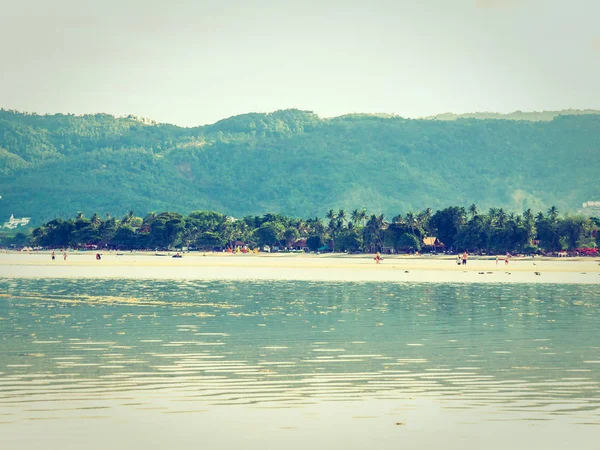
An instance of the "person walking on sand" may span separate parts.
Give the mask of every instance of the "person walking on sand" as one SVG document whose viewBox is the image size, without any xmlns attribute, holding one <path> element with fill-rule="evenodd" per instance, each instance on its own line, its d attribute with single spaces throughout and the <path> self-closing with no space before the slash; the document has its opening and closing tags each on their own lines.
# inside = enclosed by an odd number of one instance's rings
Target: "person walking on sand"
<svg viewBox="0 0 600 450">
<path fill-rule="evenodd" d="M 505 265 L 508 265 L 509 263 L 510 254 L 507 251 L 505 258 Z"/>
<path fill-rule="evenodd" d="M 55 259 L 55 253 L 53 250 L 51 256 L 52 261 L 56 260 Z"/>
<path fill-rule="evenodd" d="M 381 252 L 377 252 L 375 257 L 374 259 L 376 262 L 376 264 L 380 264 L 380 262 L 382 259 L 380 253 Z"/>
<path fill-rule="evenodd" d="M 466 265 L 467 263 L 467 258 L 468 256 L 466 251 L 465 251 L 462 256 L 462 265 Z"/>
<path fill-rule="evenodd" d="M 67 252 L 64 252 L 63 257 L 64 261 L 68 260 L 67 259 Z"/>
</svg>

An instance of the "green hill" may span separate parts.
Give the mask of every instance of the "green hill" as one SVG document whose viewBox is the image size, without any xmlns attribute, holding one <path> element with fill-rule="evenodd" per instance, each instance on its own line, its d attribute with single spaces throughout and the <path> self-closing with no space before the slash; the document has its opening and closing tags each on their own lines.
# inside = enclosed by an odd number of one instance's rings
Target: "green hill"
<svg viewBox="0 0 600 450">
<path fill-rule="evenodd" d="M 83 116 L 26 114 L 1 110 L 0 123 L 0 222 L 11 214 L 30 217 L 35 224 L 60 216 L 73 216 L 75 212 L 123 214 L 131 209 L 139 213 L 168 210 L 185 213 L 200 209 L 216 210 L 235 216 L 275 212 L 298 216 L 323 216 L 329 208 L 363 208 L 392 215 L 425 208 L 441 208 L 448 205 L 477 203 L 481 208 L 504 207 L 512 210 L 543 209 L 555 204 L 562 211 L 574 211 L 583 201 L 600 199 L 600 185 L 597 181 L 600 170 L 600 115 L 557 115 L 548 121 L 487 119 L 417 120 L 371 115 L 350 115 L 324 120 L 309 112 L 288 110 L 265 114 L 244 114 L 201 127 L 187 128 L 101 114 Z"/>
</svg>

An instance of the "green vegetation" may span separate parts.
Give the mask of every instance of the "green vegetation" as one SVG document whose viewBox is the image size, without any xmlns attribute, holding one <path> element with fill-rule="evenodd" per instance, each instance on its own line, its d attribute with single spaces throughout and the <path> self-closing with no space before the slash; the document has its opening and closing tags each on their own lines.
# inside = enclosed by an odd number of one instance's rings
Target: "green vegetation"
<svg viewBox="0 0 600 450">
<path fill-rule="evenodd" d="M 591 182 L 600 174 L 600 114 L 556 115 L 548 121 L 480 119 L 436 120 L 416 120 L 374 115 L 350 115 L 324 120 L 309 112 L 290 110 L 238 116 L 195 129 L 152 123 L 132 117 L 118 118 L 108 115 L 36 115 L 0 110 L 0 217 L 30 217 L 36 226 L 55 217 L 70 217 L 78 210 L 90 217 L 94 212 L 122 215 L 129 211 L 179 211 L 182 215 L 198 209 L 225 211 L 237 217 L 273 211 L 291 216 L 324 216 L 328 204 L 350 210 L 359 204 L 392 216 L 398 212 L 416 210 L 424 204 L 438 209 L 450 204 L 477 202 L 484 209 L 495 207 L 516 210 L 545 210 L 553 203 L 563 211 L 572 211 L 584 201 L 600 198 L 600 184 Z M 335 236 L 351 248 L 353 237 Z"/>
<path fill-rule="evenodd" d="M 380 251 L 409 252 L 420 251 L 427 245 L 426 251 L 446 250 L 494 253 L 513 252 L 520 253 L 555 252 L 563 250 L 592 249 L 584 254 L 596 254 L 600 220 L 567 215 L 560 217 L 554 205 L 544 214 L 527 210 L 521 215 L 506 212 L 501 208 L 492 208 L 483 215 L 474 203 L 467 209 L 460 207 L 450 207 L 434 212 L 428 208 L 416 214 L 411 212 L 393 217 L 389 222 L 383 214 L 368 214 L 366 209 L 355 209 L 349 215 L 342 209 L 328 212 L 324 221 L 318 218 L 299 219 L 276 214 L 268 214 L 235 219 L 213 211 L 195 211 L 187 216 L 172 212 L 150 213 L 144 218 L 136 217 L 132 210 L 119 220 L 108 215 L 104 219 L 97 214 L 87 219 L 81 212 L 74 218 L 66 220 L 57 218 L 35 229 L 27 239 L 31 245 L 48 248 L 85 247 L 128 249 L 176 249 L 186 247 L 202 249 L 248 247 L 308 248 L 313 251 L 323 249 L 341 252 L 373 252 Z M 425 237 L 437 236 L 442 241 L 426 243 Z"/>
</svg>

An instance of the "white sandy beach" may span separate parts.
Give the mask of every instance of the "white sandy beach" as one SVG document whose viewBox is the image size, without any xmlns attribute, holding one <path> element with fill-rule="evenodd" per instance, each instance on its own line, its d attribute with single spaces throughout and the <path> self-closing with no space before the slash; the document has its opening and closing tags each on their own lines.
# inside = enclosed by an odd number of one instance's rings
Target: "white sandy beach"
<svg viewBox="0 0 600 450">
<path fill-rule="evenodd" d="M 375 264 L 373 255 L 315 254 L 270 254 L 248 255 L 186 253 L 183 258 L 172 258 L 173 253 L 164 252 L 159 257 L 152 253 L 138 252 L 118 254 L 114 252 L 102 253 L 102 260 L 96 261 L 94 252 L 68 252 L 67 261 L 58 253 L 54 262 L 49 253 L 10 253 L 0 254 L 0 277 L 55 278 L 111 278 L 166 279 L 293 280 L 334 281 L 446 282 L 501 282 L 552 283 L 600 283 L 600 260 L 593 258 L 554 259 L 546 258 L 511 258 L 508 265 L 489 257 L 471 257 L 466 266 L 458 266 L 454 257 L 385 255 L 382 264 Z"/>
</svg>

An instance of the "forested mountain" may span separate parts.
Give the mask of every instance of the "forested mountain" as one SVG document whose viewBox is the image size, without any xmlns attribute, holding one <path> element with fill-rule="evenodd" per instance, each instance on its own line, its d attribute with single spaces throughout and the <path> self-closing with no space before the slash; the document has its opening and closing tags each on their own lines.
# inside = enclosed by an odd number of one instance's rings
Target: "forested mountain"
<svg viewBox="0 0 600 450">
<path fill-rule="evenodd" d="M 209 126 L 188 128 L 152 123 L 132 117 L 118 118 L 108 115 L 36 115 L 0 110 L 0 222 L 10 215 L 31 217 L 35 225 L 59 216 L 70 217 L 76 212 L 121 215 L 127 212 L 217 210 L 235 216 L 272 212 L 305 217 L 324 214 L 330 208 L 365 208 L 391 216 L 428 206 L 435 209 L 449 205 L 477 203 L 481 208 L 504 207 L 513 210 L 546 210 L 551 204 L 566 212 L 575 210 L 583 201 L 600 199 L 600 115 L 557 115 L 552 121 L 502 120 L 493 119 L 417 120 L 371 115 L 348 115 L 325 120 L 308 111 L 288 110 L 265 114 L 247 114 L 226 119 Z"/>
</svg>

